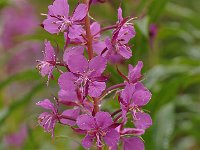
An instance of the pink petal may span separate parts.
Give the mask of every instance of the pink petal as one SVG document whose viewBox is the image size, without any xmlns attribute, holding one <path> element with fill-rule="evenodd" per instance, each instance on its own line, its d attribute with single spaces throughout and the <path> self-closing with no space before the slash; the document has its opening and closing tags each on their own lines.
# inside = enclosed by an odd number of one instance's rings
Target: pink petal
<svg viewBox="0 0 200 150">
<path fill-rule="evenodd" d="M 99 38 L 100 37 L 100 34 L 99 32 L 101 28 L 100 28 L 100 24 L 96 22 L 93 22 L 90 27 L 91 30 L 91 35 L 95 35 L 94 38 Z M 97 35 L 95 35 L 96 33 Z M 98 34 L 97 33 L 98 33 Z"/>
<path fill-rule="evenodd" d="M 125 58 L 125 59 L 129 59 L 132 55 L 132 51 L 128 46 L 122 45 L 124 46 L 119 46 L 119 51 L 117 52 Z"/>
<path fill-rule="evenodd" d="M 70 70 L 74 73 L 83 73 L 83 72 L 88 70 L 88 62 L 86 58 L 82 55 L 75 55 L 71 56 L 68 60 L 68 66 Z"/>
<path fill-rule="evenodd" d="M 123 146 L 123 150 L 144 150 L 145 149 L 143 141 L 139 138 L 137 137 L 133 137 L 131 138 L 123 138 L 123 144 L 124 142 Z"/>
<path fill-rule="evenodd" d="M 89 68 L 92 72 L 93 71 L 91 75 L 92 76 L 94 77 L 101 76 L 101 75 L 105 69 L 106 67 L 106 63 L 107 63 L 105 58 L 104 58 L 100 56 L 96 56 L 98 57 L 94 57 L 89 63 Z"/>
<path fill-rule="evenodd" d="M 121 7 L 119 7 L 118 10 L 118 20 L 121 21 L 123 20 L 122 11 Z"/>
<path fill-rule="evenodd" d="M 73 14 L 72 19 L 74 21 L 79 21 L 85 18 L 85 17 L 87 13 L 88 9 L 86 4 L 79 4 L 76 8 Z"/>
<path fill-rule="evenodd" d="M 53 3 L 53 5 L 51 5 L 48 7 L 49 11 L 49 15 L 58 16 L 56 15 L 62 16 L 66 16 L 64 17 L 68 18 L 69 12 L 69 5 L 67 0 L 55 0 Z"/>
<path fill-rule="evenodd" d="M 103 137 L 105 141 L 105 143 L 109 146 L 113 146 L 117 145 L 118 141 L 119 143 L 120 136 L 118 132 L 114 129 L 110 129 L 112 130 L 108 131 L 105 137 Z"/>
<path fill-rule="evenodd" d="M 48 18 L 43 21 L 44 29 L 50 33 L 52 34 L 59 33 L 59 28 L 58 30 L 59 25 L 59 24 L 52 23 L 58 20 L 55 18 L 50 17 Z"/>
<path fill-rule="evenodd" d="M 132 96 L 135 90 L 135 86 L 131 84 L 127 84 L 124 89 L 121 93 L 121 97 L 123 102 L 122 103 L 126 104 L 130 104 L 131 102 Z"/>
<path fill-rule="evenodd" d="M 138 106 L 143 106 L 145 105 L 150 101 L 151 97 L 151 92 L 147 89 L 140 83 L 139 83 L 137 84 L 136 85 L 136 90 L 132 97 L 134 104 Z M 139 88 L 137 87 L 140 86 Z"/>
<path fill-rule="evenodd" d="M 83 130 L 91 130 L 96 128 L 94 116 L 93 118 L 91 115 L 83 114 L 84 115 L 80 115 L 77 119 L 76 123 L 79 128 Z"/>
<path fill-rule="evenodd" d="M 64 104 L 68 102 L 74 102 L 78 99 L 76 93 L 74 89 L 74 91 L 72 90 L 68 91 L 70 90 L 66 91 L 64 90 L 60 90 L 58 93 L 58 97 L 60 102 Z"/>
<path fill-rule="evenodd" d="M 92 45 L 93 48 L 96 53 L 100 56 L 102 52 L 106 47 L 105 42 L 97 41 L 98 42 L 93 42 Z"/>
<path fill-rule="evenodd" d="M 68 36 L 70 39 L 80 38 L 78 37 L 83 33 L 83 29 L 81 25 L 73 25 L 69 27 L 69 31 Z"/>
<path fill-rule="evenodd" d="M 134 67 L 131 65 L 129 65 L 129 69 L 128 78 L 132 83 L 134 83 L 140 79 L 142 75 L 141 76 L 141 71 L 143 66 L 143 62 L 142 61 L 138 61 L 137 65 Z"/>
<path fill-rule="evenodd" d="M 99 82 L 95 81 L 91 83 L 90 82 L 89 87 L 88 94 L 92 97 L 96 97 L 100 96 L 103 91 L 105 90 L 106 86 L 105 82 Z"/>
<path fill-rule="evenodd" d="M 69 58 L 74 55 L 82 55 L 84 51 L 84 47 L 82 46 L 76 46 L 74 47 L 70 47 L 65 50 L 64 54 L 63 59 L 65 63 L 68 63 Z"/>
<path fill-rule="evenodd" d="M 113 124 L 113 121 L 111 116 L 108 112 L 104 112 L 103 111 L 96 113 L 95 117 L 96 121 L 96 122 L 99 128 L 104 129 L 106 129 L 107 128 Z"/>
<path fill-rule="evenodd" d="M 45 41 L 45 45 L 44 58 L 45 61 L 55 61 L 55 53 L 54 49 L 49 41 Z"/>
<path fill-rule="evenodd" d="M 40 75 L 41 73 L 42 77 L 45 77 L 46 75 L 50 76 L 48 78 L 52 76 L 52 72 L 54 68 L 54 66 L 47 62 L 42 61 L 40 64 L 41 65 L 40 68 Z"/>
<path fill-rule="evenodd" d="M 152 124 L 152 120 L 150 115 L 146 113 L 138 112 L 134 115 L 137 117 L 133 119 L 135 127 L 141 129 L 145 129 L 149 128 Z"/>
<path fill-rule="evenodd" d="M 45 100 L 37 102 L 36 105 L 40 106 L 46 109 L 55 110 L 55 106 L 54 105 L 49 99 L 45 99 Z"/>
<path fill-rule="evenodd" d="M 61 89 L 68 91 L 72 91 L 76 89 L 75 88 L 74 82 L 77 78 L 70 72 L 66 72 L 66 73 L 61 74 L 58 80 L 58 83 Z"/>
<path fill-rule="evenodd" d="M 86 135 L 84 139 L 82 140 L 82 144 L 84 148 L 89 149 L 91 147 L 92 147 L 93 142 L 95 137 L 94 136 Z"/>
<path fill-rule="evenodd" d="M 71 117 L 71 118 L 76 120 L 79 115 L 80 111 L 80 109 L 69 109 L 71 110 L 67 110 L 63 111 L 62 115 L 69 117 Z M 72 126 L 76 125 L 76 121 L 71 120 L 67 119 L 61 119 L 61 121 L 60 119 L 61 123 L 66 124 Z"/>
<path fill-rule="evenodd" d="M 134 27 L 131 25 L 126 25 L 128 26 L 123 26 L 120 30 L 118 35 L 117 40 L 120 41 L 121 44 L 127 44 L 136 34 Z"/>
<path fill-rule="evenodd" d="M 144 129 L 130 128 L 127 128 L 123 129 L 124 130 L 120 133 L 122 134 L 126 134 L 130 135 L 131 134 L 139 136 L 145 133 L 145 130 Z"/>
</svg>

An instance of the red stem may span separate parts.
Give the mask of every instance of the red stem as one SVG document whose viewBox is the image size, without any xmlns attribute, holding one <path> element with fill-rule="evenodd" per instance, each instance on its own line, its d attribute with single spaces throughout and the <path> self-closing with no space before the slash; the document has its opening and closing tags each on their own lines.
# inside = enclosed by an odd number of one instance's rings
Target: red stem
<svg viewBox="0 0 200 150">
<path fill-rule="evenodd" d="M 58 117 L 61 119 L 67 119 L 72 121 L 76 121 L 77 120 L 73 118 L 68 116 L 62 115 Z"/>
<path fill-rule="evenodd" d="M 113 117 L 122 111 L 120 110 L 122 109 L 119 109 L 117 110 L 110 115 Z"/>
<path fill-rule="evenodd" d="M 92 39 L 90 27 L 90 23 L 89 12 L 89 10 L 85 18 L 85 22 L 86 34 L 87 40 L 88 54 L 89 59 L 90 61 L 93 57 L 92 43 Z M 87 6 L 89 3 L 89 1 L 87 0 L 83 0 L 83 4 L 84 2 Z"/>
<path fill-rule="evenodd" d="M 112 25 L 114 26 L 110 26 L 102 28 L 101 30 L 93 35 L 93 37 L 97 35 L 102 32 L 109 30 L 114 29 L 118 26 L 116 25 Z"/>
<path fill-rule="evenodd" d="M 99 101 L 106 95 L 111 91 L 116 89 L 119 88 L 123 87 L 127 84 L 125 83 L 119 83 L 121 84 L 117 84 L 112 86 L 108 88 L 100 95 L 98 99 Z"/>
<path fill-rule="evenodd" d="M 114 120 L 114 122 L 117 122 L 122 116 L 122 114 L 119 114 Z"/>
</svg>

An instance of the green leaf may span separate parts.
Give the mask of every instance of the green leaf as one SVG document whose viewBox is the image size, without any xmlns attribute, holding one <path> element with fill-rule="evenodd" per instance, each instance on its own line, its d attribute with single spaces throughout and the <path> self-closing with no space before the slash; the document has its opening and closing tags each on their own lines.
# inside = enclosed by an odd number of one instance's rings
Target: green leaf
<svg viewBox="0 0 200 150">
<path fill-rule="evenodd" d="M 0 117 L 0 126 L 3 125 L 4 121 L 11 115 L 13 111 L 20 108 L 20 107 L 25 105 L 31 100 L 34 95 L 40 91 L 45 87 L 44 84 L 39 84 L 37 85 L 30 90 L 26 95 L 19 99 L 14 100 L 14 102 L 9 106 L 7 107 L 9 108 L 5 108 L 0 114 L 1 114 Z"/>
<path fill-rule="evenodd" d="M 160 17 L 163 11 L 164 11 L 165 7 L 169 0 L 153 0 L 149 7 L 148 12 L 149 17 L 150 15 L 150 21 L 152 22 L 156 22 L 159 17 L 159 15 Z"/>
<path fill-rule="evenodd" d="M 0 90 L 1 90 L 5 87 L 9 85 L 11 83 L 15 81 L 26 81 L 33 80 L 37 80 L 41 78 L 38 72 L 39 71 L 33 70 L 30 70 L 16 74 L 13 75 L 9 77 L 5 80 L 1 82 L 0 83 Z"/>
<path fill-rule="evenodd" d="M 169 149 L 169 145 L 171 137 L 173 133 L 175 125 L 175 109 L 173 102 L 170 103 L 162 107 L 158 112 L 155 118 L 154 127 L 154 139 L 153 137 L 155 144 L 155 150 L 167 150 Z"/>
</svg>

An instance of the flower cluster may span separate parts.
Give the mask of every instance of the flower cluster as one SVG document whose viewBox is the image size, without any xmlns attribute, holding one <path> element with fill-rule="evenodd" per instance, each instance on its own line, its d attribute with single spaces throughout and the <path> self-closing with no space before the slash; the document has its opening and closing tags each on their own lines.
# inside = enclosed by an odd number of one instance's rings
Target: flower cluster
<svg viewBox="0 0 200 150">
<path fill-rule="evenodd" d="M 144 112 L 142 107 L 150 101 L 151 97 L 151 93 L 141 82 L 142 76 L 141 71 L 144 64 L 140 60 L 136 66 L 129 65 L 129 71 L 127 76 L 117 69 L 118 72 L 125 81 L 107 88 L 106 83 L 109 79 L 109 76 L 104 74 L 108 63 L 116 63 L 116 57 L 124 60 L 129 59 L 132 55 L 132 50 L 128 43 L 136 34 L 134 27 L 131 22 L 134 18 L 127 17 L 123 19 L 121 7 L 118 10 L 118 20 L 115 25 L 101 28 L 100 24 L 89 17 L 89 10 L 92 4 L 92 1 L 83 0 L 83 3 L 79 3 L 76 7 L 71 16 L 69 16 L 69 5 L 67 0 L 56 0 L 48 7 L 49 11 L 46 18 L 43 23 L 43 28 L 51 34 L 63 32 L 64 37 L 66 42 L 64 48 L 63 61 L 59 60 L 58 56 L 48 40 L 45 44 L 44 59 L 39 61 L 38 68 L 42 76 L 48 76 L 48 82 L 53 76 L 53 71 L 56 67 L 60 74 L 58 81 L 60 89 L 54 105 L 50 100 L 46 99 L 36 104 L 48 110 L 40 115 L 38 121 L 45 131 L 52 133 L 52 138 L 54 135 L 54 129 L 57 123 L 59 123 L 70 126 L 73 130 L 79 134 L 85 134 L 85 138 L 81 141 L 84 148 L 88 149 L 94 146 L 98 149 L 102 149 L 106 145 L 111 149 L 117 149 L 117 147 L 122 146 L 124 150 L 144 150 L 144 144 L 140 136 L 146 132 L 144 131 L 152 125 L 152 121 L 150 115 Z M 101 104 L 106 95 L 116 90 L 118 91 L 115 93 L 117 101 L 120 105 L 119 109 L 113 112 L 102 111 Z M 111 38 L 102 38 L 101 34 L 108 30 L 112 31 Z M 59 109 L 60 104 L 67 106 L 68 109 L 60 113 Z M 132 128 L 127 128 L 128 118 L 131 115 Z M 68 71 L 64 72 L 59 67 L 65 68 Z"/>
</svg>

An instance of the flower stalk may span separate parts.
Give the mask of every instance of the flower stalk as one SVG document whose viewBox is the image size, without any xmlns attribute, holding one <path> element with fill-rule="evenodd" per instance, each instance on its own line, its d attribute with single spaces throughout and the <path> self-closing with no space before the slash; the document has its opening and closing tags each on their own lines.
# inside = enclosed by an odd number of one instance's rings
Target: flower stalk
<svg viewBox="0 0 200 150">
<path fill-rule="evenodd" d="M 92 37 L 90 28 L 90 24 L 89 9 L 85 18 L 85 25 L 86 33 L 87 41 L 88 55 L 90 61 L 93 57 L 93 52 L 92 41 Z M 87 5 L 89 5 L 89 1 L 87 0 L 83 0 L 83 4 L 84 3 Z"/>
</svg>

